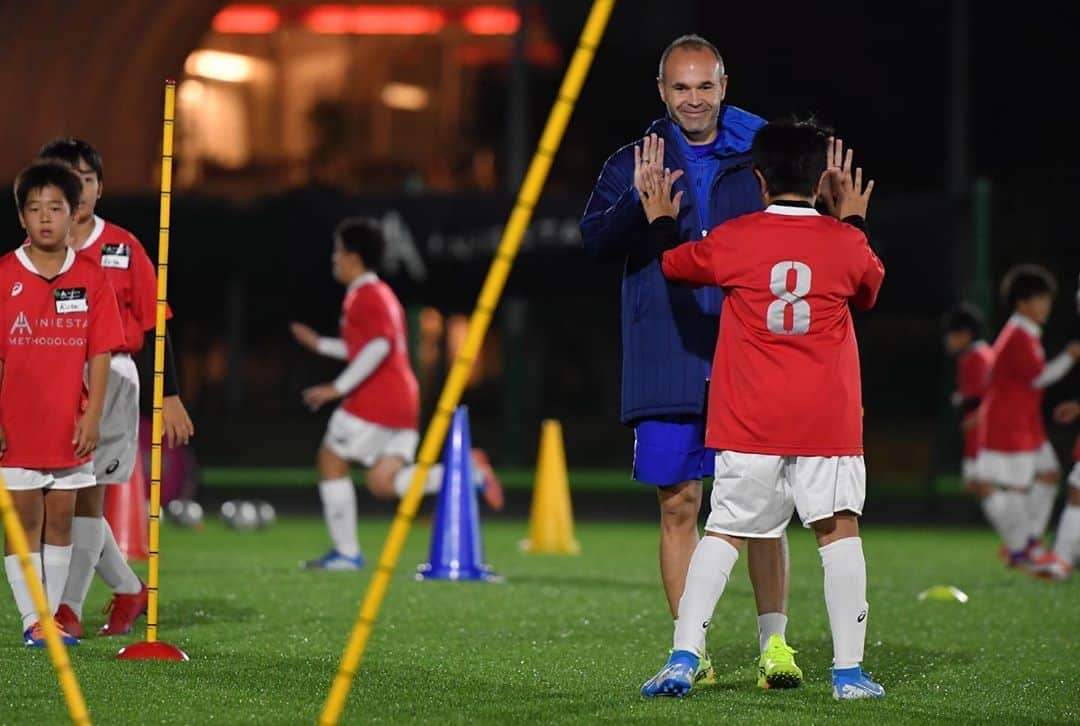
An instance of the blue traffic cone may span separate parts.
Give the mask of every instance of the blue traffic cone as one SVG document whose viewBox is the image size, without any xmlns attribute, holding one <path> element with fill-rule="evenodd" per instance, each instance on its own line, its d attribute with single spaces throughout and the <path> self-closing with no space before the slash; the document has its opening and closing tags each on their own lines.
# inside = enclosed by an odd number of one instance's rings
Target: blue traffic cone
<svg viewBox="0 0 1080 726">
<path fill-rule="evenodd" d="M 459 406 L 455 411 L 443 454 L 444 476 L 437 503 L 428 563 L 419 565 L 416 579 L 498 581 L 499 579 L 484 562 L 475 485 L 472 478 L 471 447 L 467 406 Z"/>
</svg>

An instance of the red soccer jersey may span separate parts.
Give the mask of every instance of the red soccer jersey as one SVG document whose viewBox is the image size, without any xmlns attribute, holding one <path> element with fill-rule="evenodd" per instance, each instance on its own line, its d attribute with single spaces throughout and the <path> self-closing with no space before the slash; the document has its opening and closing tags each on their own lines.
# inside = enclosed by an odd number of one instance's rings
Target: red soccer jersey
<svg viewBox="0 0 1080 726">
<path fill-rule="evenodd" d="M 1080 462 L 1080 437 L 1079 435 L 1074 446 L 1073 454 L 1073 458 L 1075 462 Z"/>
<path fill-rule="evenodd" d="M 705 445 L 715 449 L 764 454 L 814 456 L 861 455 L 863 451 L 860 366 L 857 344 L 849 304 L 865 310 L 874 305 L 885 271 L 862 231 L 805 207 L 773 205 L 763 212 L 746 215 L 720 225 L 701 241 L 686 243 L 662 255 L 663 274 L 670 279 L 700 285 L 719 285 L 726 293 L 712 371 Z"/>
<path fill-rule="evenodd" d="M 1041 330 L 1037 324 L 1019 315 L 1013 315 L 999 334 L 993 345 L 994 362 L 989 385 L 980 413 L 984 430 L 984 447 L 990 450 L 1006 452 L 1038 451 L 1046 439 L 1042 413 L 1043 390 L 1033 384 L 1045 366 L 1044 353 L 1040 340 Z"/>
<path fill-rule="evenodd" d="M 0 463 L 8 467 L 51 469 L 74 467 L 91 459 L 76 457 L 73 441 L 76 422 L 85 408 L 84 385 L 84 364 L 97 354 L 111 352 L 124 347 L 124 336 L 114 294 L 106 276 L 95 263 L 70 251 L 61 272 L 50 281 L 38 274 L 23 247 L 0 258 L 0 324 L 5 335 L 0 353 L 4 361 L 0 395 L 0 422 L 6 435 L 7 449 Z"/>
<path fill-rule="evenodd" d="M 419 421 L 419 399 L 418 384 L 409 362 L 406 327 L 403 310 L 393 291 L 373 274 L 362 277 L 351 285 L 344 299 L 340 325 L 349 360 L 353 359 L 369 342 L 377 338 L 385 338 L 390 346 L 390 353 L 369 376 L 347 395 L 342 406 L 345 411 L 359 418 L 385 427 L 399 429 L 417 429 Z"/>
<path fill-rule="evenodd" d="M 115 291 L 124 331 L 126 343 L 120 350 L 135 355 L 142 349 L 147 331 L 153 329 L 156 321 L 157 285 L 155 267 L 138 239 L 129 231 L 95 216 L 95 227 L 79 254 L 88 258 L 101 266 Z"/>
<path fill-rule="evenodd" d="M 958 359 L 957 366 L 958 390 L 963 399 L 981 399 L 988 389 L 993 361 L 993 349 L 983 341 L 977 341 Z M 964 415 L 965 430 L 964 435 L 964 458 L 974 458 L 981 447 L 982 432 L 977 408 Z"/>
</svg>

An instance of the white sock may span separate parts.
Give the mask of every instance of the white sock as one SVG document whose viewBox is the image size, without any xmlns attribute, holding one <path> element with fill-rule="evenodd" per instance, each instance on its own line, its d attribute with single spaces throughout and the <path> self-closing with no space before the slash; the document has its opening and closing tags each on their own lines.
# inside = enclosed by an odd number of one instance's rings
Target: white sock
<svg viewBox="0 0 1080 726">
<path fill-rule="evenodd" d="M 1027 503 L 1030 520 L 1030 539 L 1041 540 L 1047 530 L 1058 489 L 1056 484 L 1051 485 L 1037 481 L 1032 484 L 1027 494 Z"/>
<path fill-rule="evenodd" d="M 683 595 L 680 600 L 678 617 L 675 622 L 674 649 L 690 651 L 701 657 L 705 649 L 707 629 L 716 605 L 722 594 L 738 557 L 738 550 L 728 542 L 718 537 L 706 535 L 699 542 L 691 559 Z"/>
<path fill-rule="evenodd" d="M 72 553 L 67 583 L 64 589 L 61 602 L 69 606 L 81 620 L 84 603 L 94 575 L 95 569 L 104 547 L 105 537 L 103 518 L 85 517 L 74 517 L 72 527 Z"/>
<path fill-rule="evenodd" d="M 118 545 L 110 525 L 107 520 L 101 519 L 104 541 L 100 556 L 95 567 L 97 572 L 114 593 L 121 594 L 136 594 L 142 590 L 142 582 L 130 567 Z"/>
<path fill-rule="evenodd" d="M 324 512 L 324 517 L 334 548 L 344 556 L 355 557 L 361 554 L 357 536 L 357 509 L 355 488 L 349 476 L 336 479 L 319 482 L 319 490 Z"/>
<path fill-rule="evenodd" d="M 984 514 L 997 532 L 1010 553 L 1021 551 L 1026 547 L 1029 528 L 1025 494 L 1007 490 L 995 490 L 992 494 L 982 499 L 981 503 Z"/>
<path fill-rule="evenodd" d="M 444 470 L 443 464 L 434 464 L 429 468 L 424 485 L 424 495 L 437 494 L 441 488 Z M 399 498 L 405 496 L 417 468 L 417 465 L 410 465 L 401 468 L 395 476 L 394 481 L 394 488 Z"/>
<path fill-rule="evenodd" d="M 834 647 L 833 667 L 839 669 L 851 668 L 859 665 L 863 658 L 867 623 L 868 605 L 866 598 L 867 577 L 861 537 L 848 537 L 819 548 L 824 572 L 824 593 Z"/>
<path fill-rule="evenodd" d="M 789 618 L 786 614 L 778 612 L 772 612 L 758 615 L 758 621 L 759 643 L 761 652 L 765 651 L 768 642 L 771 636 L 775 634 L 785 639 L 786 627 Z"/>
<path fill-rule="evenodd" d="M 60 604 L 67 581 L 72 557 L 73 545 L 61 546 L 44 544 L 42 554 L 43 570 L 48 602 L 51 612 L 55 613 Z"/>
<path fill-rule="evenodd" d="M 4 557 L 5 570 L 22 623 L 23 630 L 27 629 L 39 620 L 32 596 L 17 555 L 11 554 Z M 40 582 L 42 578 L 42 568 L 40 552 L 30 552 L 30 558 Z"/>
<path fill-rule="evenodd" d="M 1066 507 L 1062 513 L 1058 528 L 1054 546 L 1054 553 L 1061 559 L 1071 566 L 1075 563 L 1077 557 L 1080 553 L 1080 506 L 1071 504 Z"/>
</svg>

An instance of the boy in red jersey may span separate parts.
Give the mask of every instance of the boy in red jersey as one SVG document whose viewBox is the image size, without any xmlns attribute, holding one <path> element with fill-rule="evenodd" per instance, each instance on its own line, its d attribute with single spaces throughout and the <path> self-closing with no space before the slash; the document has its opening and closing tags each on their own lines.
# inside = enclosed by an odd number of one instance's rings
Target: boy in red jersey
<svg viewBox="0 0 1080 726">
<path fill-rule="evenodd" d="M 108 377 L 110 353 L 123 347 L 124 338 L 113 290 L 100 268 L 68 248 L 67 239 L 81 190 L 80 180 L 62 163 L 45 162 L 28 167 L 18 178 L 15 189 L 20 221 L 28 234 L 29 242 L 0 259 L 0 326 L 7 333 L 0 348 L 0 463 L 37 565 L 41 566 L 50 607 L 55 611 L 65 586 L 72 555 L 72 521 L 77 491 L 96 484 L 90 455 L 97 446 Z M 44 647 L 43 633 L 19 561 L 5 540 L 5 569 L 22 621 L 26 646 Z M 78 639 L 61 629 L 65 643 L 74 644 Z M 87 386 L 84 391 L 84 368 L 88 363 Z"/>
<path fill-rule="evenodd" d="M 1005 536 L 995 520 L 996 512 L 986 503 L 994 491 L 994 487 L 982 481 L 978 474 L 976 463 L 979 451 L 982 446 L 983 433 L 980 425 L 979 408 L 983 397 L 988 389 L 993 362 L 993 350 L 981 337 L 983 327 L 982 316 L 975 307 L 967 303 L 960 303 L 945 316 L 945 347 L 948 354 L 956 358 L 957 378 L 957 388 L 953 395 L 953 404 L 962 412 L 962 427 L 964 442 L 962 465 L 962 478 L 966 489 L 979 499 L 983 506 L 988 519 L 1001 536 Z"/>
<path fill-rule="evenodd" d="M 726 295 L 712 371 L 705 446 L 717 450 L 710 516 L 690 565 L 675 627 L 675 648 L 664 668 L 641 688 L 644 696 L 683 695 L 689 691 L 705 642 L 707 628 L 740 551 L 748 538 L 780 538 L 795 509 L 816 534 L 824 571 L 824 593 L 834 643 L 833 696 L 837 699 L 883 697 L 884 689 L 861 670 L 866 630 L 866 569 L 858 523 L 865 497 L 859 354 L 850 308 L 867 309 L 875 304 L 885 268 L 870 247 L 862 226 L 873 184 L 862 190 L 862 169 L 850 175 L 850 149 L 842 170 L 828 165 L 831 141 L 824 131 L 809 123 L 771 123 L 757 132 L 750 151 L 767 209 L 721 224 L 700 241 L 676 246 L 680 192 L 671 198 L 671 183 L 679 174 L 653 168 L 639 194 L 662 255 L 662 272 L 671 282 L 722 287 Z M 820 191 L 838 206 L 838 219 L 819 215 L 814 206 Z"/>
<path fill-rule="evenodd" d="M 345 399 L 332 415 L 317 460 L 320 478 L 319 491 L 333 548 L 323 557 L 303 563 L 308 569 L 357 570 L 364 564 L 357 537 L 357 511 L 355 493 L 348 466 L 355 461 L 368 468 L 366 483 L 373 495 L 385 499 L 405 494 L 416 468 L 412 464 L 418 444 L 419 404 L 418 385 L 410 365 L 404 312 L 392 289 L 376 275 L 386 244 L 380 225 L 374 220 L 356 218 L 343 221 L 334 232 L 333 277 L 348 288 L 342 305 L 341 338 L 323 338 L 307 326 L 293 322 L 292 331 L 297 341 L 315 353 L 350 362 L 335 381 L 305 389 L 302 399 L 313 411 L 330 402 Z M 473 451 L 486 500 L 495 510 L 502 507 L 502 492 L 481 451 Z M 429 470 L 424 491 L 435 492 L 442 486 L 442 466 L 437 464 Z"/>
<path fill-rule="evenodd" d="M 1018 265 L 1007 273 L 1002 284 L 1002 294 L 1013 313 L 995 341 L 993 348 L 994 362 L 989 386 L 980 410 L 984 431 L 984 447 L 980 450 L 977 468 L 983 480 L 996 488 L 984 501 L 984 509 L 1002 535 L 1009 554 L 1009 564 L 1037 575 L 1054 566 L 1056 558 L 1042 549 L 1041 541 L 1046 529 L 1058 488 L 1059 467 L 1056 455 L 1046 436 L 1042 412 L 1043 390 L 1066 375 L 1080 356 L 1080 342 L 1070 342 L 1065 351 L 1047 362 L 1040 340 L 1043 326 L 1049 317 L 1057 284 L 1046 269 L 1036 265 Z"/>
<path fill-rule="evenodd" d="M 113 592 L 108 621 L 99 631 L 101 635 L 121 635 L 130 631 L 136 619 L 147 610 L 147 588 L 128 565 L 103 514 L 106 487 L 126 484 L 132 475 L 138 444 L 139 404 L 139 374 L 133 357 L 143 351 L 145 339 L 155 327 L 157 291 L 155 268 L 138 239 L 128 231 L 97 216 L 94 211 L 103 191 L 103 165 L 100 155 L 88 142 L 75 138 L 57 138 L 43 145 L 38 158 L 64 162 L 82 179 L 83 188 L 68 244 L 79 255 L 100 266 L 115 290 L 126 342 L 111 357 L 100 444 L 93 457 L 97 486 L 78 491 L 72 533 L 73 549 L 70 573 L 56 618 L 69 632 L 81 638 L 83 608 L 95 569 Z M 163 405 L 164 437 L 169 446 L 186 444 L 193 433 L 193 426 L 179 396 L 171 339 L 166 332 L 166 356 Z"/>
</svg>

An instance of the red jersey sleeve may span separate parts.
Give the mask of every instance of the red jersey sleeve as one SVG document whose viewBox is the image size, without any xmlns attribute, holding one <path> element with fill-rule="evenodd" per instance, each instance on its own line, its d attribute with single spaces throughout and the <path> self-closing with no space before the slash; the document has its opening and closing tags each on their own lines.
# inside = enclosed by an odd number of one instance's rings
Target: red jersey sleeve
<svg viewBox="0 0 1080 726">
<path fill-rule="evenodd" d="M 969 353 L 963 357 L 959 371 L 958 390 L 962 397 L 966 399 L 981 398 L 988 390 L 990 375 L 990 366 L 987 357 L 973 353 Z"/>
<path fill-rule="evenodd" d="M 103 272 L 97 279 L 90 303 L 90 311 L 87 356 L 87 360 L 99 354 L 112 352 L 123 348 L 125 344 L 125 336 L 114 289 Z"/>
<path fill-rule="evenodd" d="M 381 305 L 378 297 L 366 289 L 360 287 L 353 295 L 347 306 L 343 320 L 342 337 L 345 343 L 349 360 L 353 359 L 372 340 L 381 337 L 393 340 L 393 325 L 387 310 Z"/>
<path fill-rule="evenodd" d="M 132 289 L 131 312 L 143 333 L 156 327 L 157 280 L 154 266 L 142 245 L 136 241 L 131 247 L 131 279 Z M 167 311 L 167 318 L 171 316 Z"/>
<path fill-rule="evenodd" d="M 686 242 L 663 253 L 661 261 L 662 275 L 672 281 L 698 286 L 723 286 L 728 283 L 732 270 L 728 262 L 734 236 L 730 223 L 715 227 L 703 240 Z"/>
<path fill-rule="evenodd" d="M 865 268 L 857 286 L 856 291 L 851 300 L 852 304 L 859 310 L 869 310 L 874 306 L 883 282 L 884 274 L 884 267 L 881 261 L 870 247 L 867 239 L 864 234 L 858 232 L 860 239 L 857 249 L 857 255 L 865 260 Z"/>
<path fill-rule="evenodd" d="M 1011 335 L 1004 352 L 1006 360 L 1014 375 L 1023 380 L 1034 381 L 1042 371 L 1045 365 L 1045 361 L 1041 351 L 1038 339 L 1018 329 Z"/>
</svg>

